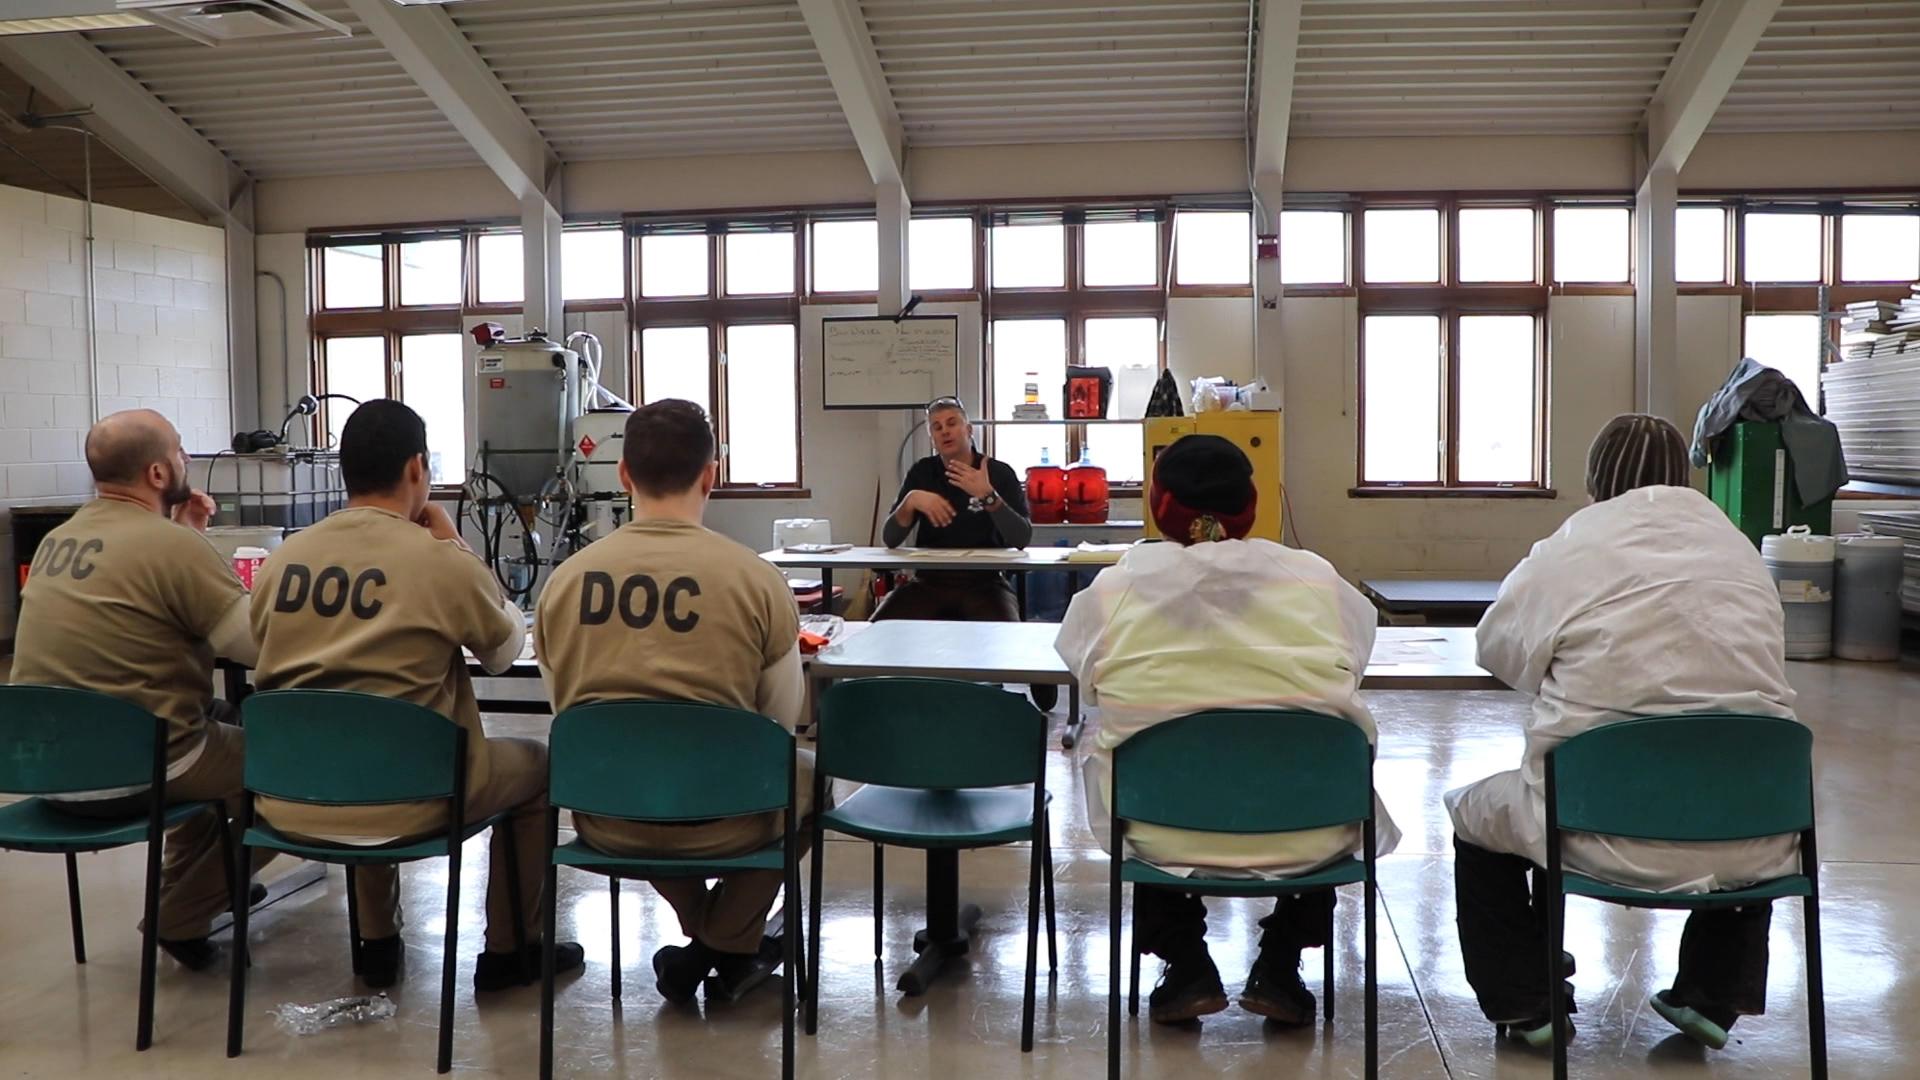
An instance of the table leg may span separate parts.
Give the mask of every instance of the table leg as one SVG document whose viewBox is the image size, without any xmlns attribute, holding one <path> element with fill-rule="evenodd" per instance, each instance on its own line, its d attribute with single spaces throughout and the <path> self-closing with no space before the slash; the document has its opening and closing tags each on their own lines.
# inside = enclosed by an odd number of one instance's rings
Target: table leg
<svg viewBox="0 0 1920 1080">
<path fill-rule="evenodd" d="M 1062 736 L 1062 747 L 1069 750 L 1075 747 L 1082 732 L 1083 718 L 1080 706 L 1080 696 L 1077 682 L 1069 684 L 1069 712 Z"/>
<path fill-rule="evenodd" d="M 821 575 L 822 605 L 821 612 L 829 615 L 834 614 L 833 572 L 831 568 L 820 567 Z"/>
<path fill-rule="evenodd" d="M 1028 608 L 1028 574 L 1022 570 L 1014 573 L 1017 608 L 1019 615 L 1020 621 L 1024 622 L 1027 618 Z"/>
<path fill-rule="evenodd" d="M 966 955 L 970 949 L 970 938 L 983 913 L 977 905 L 960 903 L 958 873 L 959 851 L 947 849 L 927 851 L 927 927 L 916 933 L 913 945 L 919 956 L 898 981 L 897 988 L 908 996 L 923 995 L 951 959 Z"/>
</svg>

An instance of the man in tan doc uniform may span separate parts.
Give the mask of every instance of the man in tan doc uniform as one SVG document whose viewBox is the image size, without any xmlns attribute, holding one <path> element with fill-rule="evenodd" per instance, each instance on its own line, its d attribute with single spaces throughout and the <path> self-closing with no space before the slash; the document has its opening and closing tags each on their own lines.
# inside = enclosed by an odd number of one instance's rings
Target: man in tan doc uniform
<svg viewBox="0 0 1920 1080">
<path fill-rule="evenodd" d="M 703 409 L 689 401 L 665 400 L 637 410 L 627 421 L 619 478 L 633 500 L 634 520 L 570 558 L 555 571 L 538 604 L 534 644 L 557 711 L 597 701 L 628 699 L 685 700 L 756 712 L 794 728 L 804 709 L 797 610 L 784 577 L 748 549 L 701 526 L 702 515 L 717 478 L 714 435 Z M 781 940 L 764 936 L 766 918 L 783 881 L 779 871 L 748 871 L 727 876 L 710 888 L 702 881 L 662 880 L 653 885 L 674 906 L 691 943 L 659 949 L 652 961 L 662 995 L 675 1002 L 689 1002 L 709 972 L 718 972 L 707 996 L 734 1000 L 767 978 L 781 961 Z M 581 840 L 618 856 L 732 856 L 760 849 L 783 836 L 782 813 L 682 824 L 641 824 L 574 815 Z M 812 755 L 800 752 L 797 797 L 802 818 L 811 811 Z"/>
<path fill-rule="evenodd" d="M 85 451 L 98 496 L 40 544 L 22 594 L 11 679 L 14 683 L 86 689 L 115 696 L 165 719 L 169 727 L 166 795 L 169 803 L 222 800 L 232 814 L 241 791 L 244 738 L 241 729 L 223 721 L 233 711 L 213 699 L 211 677 L 215 652 L 245 664 L 254 661 L 257 646 L 246 618 L 246 594 L 234 572 L 202 535 L 215 508 L 210 498 L 188 486 L 188 461 L 176 429 L 158 413 L 136 409 L 107 416 L 88 432 Z M 212 919 L 231 905 L 218 818 L 205 813 L 167 830 L 156 936 L 169 954 L 194 971 L 210 966 L 216 953 L 207 940 Z M 76 816 L 122 818 L 147 812 L 145 786 L 66 797 L 58 805 Z"/>
<path fill-rule="evenodd" d="M 469 648 L 489 672 L 505 671 L 525 644 L 520 612 L 503 597 L 489 569 L 471 552 L 444 511 L 431 506 L 426 434 L 422 419 L 403 403 L 382 399 L 359 405 L 342 430 L 340 455 L 348 506 L 289 539 L 260 569 L 250 615 L 261 644 L 256 684 L 262 689 L 327 689 L 356 691 L 409 701 L 444 715 L 469 731 L 467 821 L 509 812 L 509 820 L 493 829 L 488 885 L 486 950 L 474 968 L 477 991 L 522 985 L 524 972 L 537 971 L 544 860 L 543 829 L 547 773 L 545 746 L 534 740 L 485 737 L 461 649 Z M 282 832 L 338 843 L 373 846 L 405 842 L 445 829 L 448 821 L 444 802 L 327 808 L 260 798 L 257 811 Z M 355 872 L 364 949 L 362 978 L 376 988 L 393 985 L 402 953 L 398 873 L 393 866 L 365 866 Z M 516 956 L 507 874 L 518 875 L 528 953 Z M 558 971 L 570 971 L 583 963 L 578 944 L 558 946 Z M 507 855 L 507 828 L 517 844 L 517 863 Z"/>
</svg>

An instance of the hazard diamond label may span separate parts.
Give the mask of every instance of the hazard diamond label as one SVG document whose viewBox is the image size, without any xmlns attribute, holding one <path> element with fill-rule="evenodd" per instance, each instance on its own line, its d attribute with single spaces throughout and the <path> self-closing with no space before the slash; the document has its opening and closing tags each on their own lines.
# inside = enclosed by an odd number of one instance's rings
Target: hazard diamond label
<svg viewBox="0 0 1920 1080">
<path fill-rule="evenodd" d="M 582 455 L 586 457 L 591 457 L 597 445 L 593 439 L 589 436 L 583 436 L 579 444 L 579 449 Z"/>
</svg>

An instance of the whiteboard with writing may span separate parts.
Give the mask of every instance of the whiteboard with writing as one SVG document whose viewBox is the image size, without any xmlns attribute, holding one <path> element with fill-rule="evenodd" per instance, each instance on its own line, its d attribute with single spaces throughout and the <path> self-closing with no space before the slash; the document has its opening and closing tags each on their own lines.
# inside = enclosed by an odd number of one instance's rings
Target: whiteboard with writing
<svg viewBox="0 0 1920 1080">
<path fill-rule="evenodd" d="M 823 407 L 827 409 L 892 409 L 921 408 L 937 397 L 957 394 L 958 377 L 958 315 L 930 315 L 895 319 L 891 317 L 829 317 L 823 319 Z"/>
</svg>

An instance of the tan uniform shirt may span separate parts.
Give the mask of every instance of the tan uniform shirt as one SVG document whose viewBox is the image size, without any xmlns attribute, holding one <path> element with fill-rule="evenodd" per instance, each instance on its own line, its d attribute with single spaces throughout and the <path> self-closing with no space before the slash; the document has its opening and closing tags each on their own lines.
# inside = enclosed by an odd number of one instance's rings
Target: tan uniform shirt
<svg viewBox="0 0 1920 1080">
<path fill-rule="evenodd" d="M 697 701 L 755 712 L 761 673 L 795 650 L 799 615 L 783 575 L 747 548 L 696 524 L 658 520 L 632 522 L 573 556 L 555 570 L 536 607 L 535 645 L 556 711 L 595 701 L 638 698 Z"/>
<path fill-rule="evenodd" d="M 252 621 L 262 647 L 255 680 L 260 689 L 326 689 L 355 691 L 405 700 L 445 715 L 469 731 L 468 790 L 477 790 L 488 782 L 489 762 L 479 713 L 461 648 L 489 654 L 525 628 L 503 609 L 499 587 L 485 564 L 452 542 L 438 540 L 418 524 L 379 508 L 348 508 L 289 538 L 260 568 L 252 599 Z M 260 813 L 281 830 L 348 842 L 384 841 L 444 827 L 444 806 L 318 808 L 261 798 Z"/>
<path fill-rule="evenodd" d="M 115 500 L 97 498 L 47 536 L 39 546 L 22 594 L 11 679 L 14 683 L 61 686 L 110 693 L 168 721 L 170 775 L 179 775 L 198 756 L 205 736 L 206 712 L 212 698 L 213 632 L 244 591 L 232 568 L 200 534 L 144 507 Z"/>
</svg>

